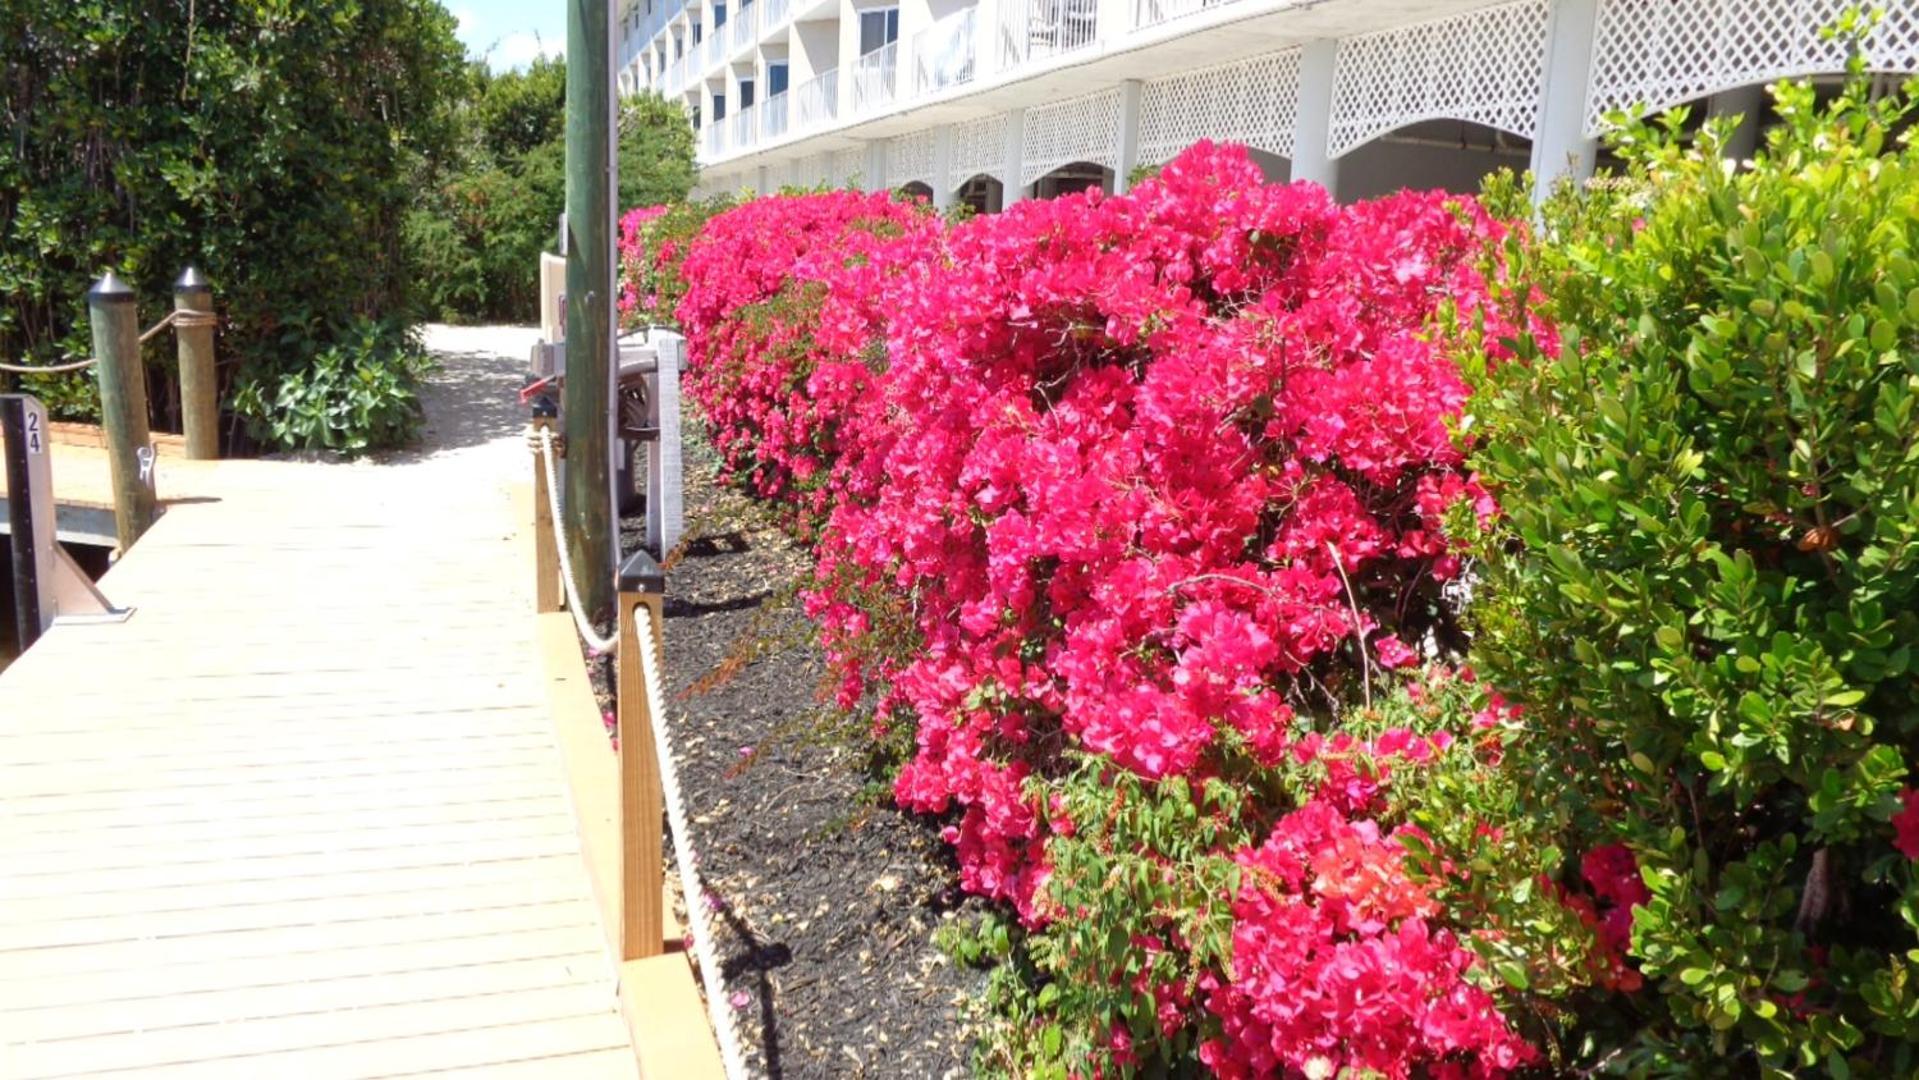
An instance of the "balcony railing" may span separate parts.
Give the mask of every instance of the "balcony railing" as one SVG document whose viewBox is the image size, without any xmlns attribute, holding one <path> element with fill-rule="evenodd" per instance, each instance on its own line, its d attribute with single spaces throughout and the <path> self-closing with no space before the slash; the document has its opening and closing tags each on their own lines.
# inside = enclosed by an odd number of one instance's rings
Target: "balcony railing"
<svg viewBox="0 0 1919 1080">
<path fill-rule="evenodd" d="M 857 58 L 852 70 L 853 82 L 852 107 L 857 114 L 883 107 L 893 101 L 897 82 L 898 41 L 893 41 L 876 50 Z"/>
<path fill-rule="evenodd" d="M 731 149 L 735 151 L 743 150 L 757 143 L 758 129 L 758 105 L 749 105 L 728 118 L 729 131 L 727 139 Z"/>
<path fill-rule="evenodd" d="M 724 121 L 710 123 L 705 130 L 704 146 L 706 155 L 709 160 L 719 157 L 726 149 L 726 127 Z"/>
<path fill-rule="evenodd" d="M 969 82 L 975 77 L 976 9 L 969 7 L 944 17 L 915 35 L 913 49 L 915 61 L 915 93 L 922 95 Z"/>
<path fill-rule="evenodd" d="M 728 32 L 726 23 L 714 28 L 705 40 L 705 63 L 710 66 L 723 60 L 726 54 Z"/>
<path fill-rule="evenodd" d="M 1136 0 L 1136 27 L 1141 28 L 1152 26 L 1218 6 L 1231 0 Z"/>
<path fill-rule="evenodd" d="M 763 5 L 760 26 L 762 32 L 780 29 L 790 13 L 790 0 L 756 0 L 756 5 Z"/>
<path fill-rule="evenodd" d="M 754 3 L 738 8 L 731 21 L 731 47 L 736 51 L 754 43 L 757 35 L 757 26 L 758 4 Z"/>
<path fill-rule="evenodd" d="M 1091 44 L 1097 37 L 1098 0 L 1009 0 L 1002 6 L 999 29 L 1000 43 L 999 59 L 1004 69 L 1073 51 Z"/>
<path fill-rule="evenodd" d="M 821 73 L 800 86 L 797 91 L 798 111 L 797 122 L 800 128 L 810 128 L 832 122 L 837 117 L 839 96 L 838 79 L 838 69 L 834 68 Z"/>
<path fill-rule="evenodd" d="M 763 141 L 771 141 L 781 137 L 786 133 L 788 126 L 790 94 L 786 90 L 768 97 L 759 107 L 760 113 L 760 136 Z M 771 14 L 770 7 L 767 14 Z"/>
</svg>

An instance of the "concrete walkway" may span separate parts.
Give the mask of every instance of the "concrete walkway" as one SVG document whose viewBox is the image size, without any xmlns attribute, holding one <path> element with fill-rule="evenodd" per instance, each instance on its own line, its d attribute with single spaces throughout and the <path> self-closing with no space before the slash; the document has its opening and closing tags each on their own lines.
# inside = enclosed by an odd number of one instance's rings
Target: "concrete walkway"
<svg viewBox="0 0 1919 1080">
<path fill-rule="evenodd" d="M 424 447 L 380 463 L 226 462 L 194 473 L 194 499 L 176 504 L 102 583 L 111 600 L 136 609 L 125 625 L 58 627 L 0 677 L 0 1077 L 370 1077 L 426 1074 L 625 1078 L 637 1075 L 548 715 L 530 595 L 530 549 L 511 491 L 529 477 L 515 390 L 533 336 L 529 331 L 435 328 L 429 342 L 446 360 L 430 389 Z"/>
</svg>

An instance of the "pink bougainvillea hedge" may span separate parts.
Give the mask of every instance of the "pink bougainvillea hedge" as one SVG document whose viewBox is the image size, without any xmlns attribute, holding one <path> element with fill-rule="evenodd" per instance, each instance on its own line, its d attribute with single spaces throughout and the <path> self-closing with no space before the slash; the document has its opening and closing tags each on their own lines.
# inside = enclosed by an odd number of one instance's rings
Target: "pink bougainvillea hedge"
<svg viewBox="0 0 1919 1080">
<path fill-rule="evenodd" d="M 1446 908 L 1480 886 L 1442 857 L 1410 858 L 1413 805 L 1382 796 L 1397 775 L 1497 761 L 1501 726 L 1458 712 L 1445 732 L 1390 725 L 1363 738 L 1341 733 L 1342 716 L 1408 682 L 1460 640 L 1447 585 L 1461 570 L 1444 519 L 1495 514 L 1449 428 L 1467 394 L 1448 344 L 1510 337 L 1490 279 L 1509 228 L 1471 200 L 1418 192 L 1342 207 L 1313 185 L 1267 185 L 1241 149 L 1200 144 L 1124 195 L 1035 200 L 949 226 L 922 206 L 849 191 L 763 197 L 717 213 L 675 257 L 676 319 L 689 338 L 688 387 L 731 476 L 785 506 L 818 554 L 807 610 L 821 625 L 843 705 L 872 704 L 876 730 L 911 733 L 894 791 L 901 806 L 946 817 L 964 888 L 1011 904 L 1028 933 L 1054 936 L 1056 977 L 1090 959 L 1065 928 L 1112 924 L 1123 948 L 1159 957 L 1113 1001 L 1091 1002 L 1061 1037 L 1051 1054 L 1119 1069 L 1148 1055 L 1192 1058 L 1227 1076 L 1344 1068 L 1501 1074 L 1537 1057 L 1500 1005 L 1524 978 L 1496 976 L 1477 935 L 1500 934 L 1496 912 Z M 1122 776 L 1157 799 L 1224 781 L 1238 793 L 1208 843 L 1191 848 L 1151 827 L 1144 845 L 1167 882 L 1229 872 L 1238 885 L 1112 903 L 1059 876 L 1116 873 L 1089 837 L 1115 824 L 1075 808 Z M 1593 897 L 1540 891 L 1568 955 L 1521 958 L 1521 970 L 1572 972 L 1562 986 L 1608 967 Z M 623 251 L 644 261 L 640 215 Z M 1362 987 L 1383 977 L 1393 993 L 1370 999 Z"/>
</svg>

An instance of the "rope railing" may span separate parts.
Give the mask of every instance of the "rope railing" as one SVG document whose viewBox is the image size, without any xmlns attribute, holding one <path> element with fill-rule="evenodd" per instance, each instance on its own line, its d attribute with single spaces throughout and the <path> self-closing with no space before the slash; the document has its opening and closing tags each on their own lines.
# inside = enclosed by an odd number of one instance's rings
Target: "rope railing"
<svg viewBox="0 0 1919 1080">
<path fill-rule="evenodd" d="M 645 619 L 635 630 L 643 709 L 629 710 L 623 696 L 633 691 L 623 674 L 620 681 L 622 729 L 629 724 L 648 728 L 657 769 L 659 796 L 664 807 L 687 913 L 687 924 L 709 1016 L 728 1080 L 746 1080 L 748 1074 L 724 986 L 721 963 L 714 943 L 706 896 L 698 874 L 698 862 L 666 722 L 666 710 L 659 656 L 663 631 L 658 610 L 650 603 L 630 603 L 623 598 L 621 618 Z M 597 654 L 617 654 L 622 640 L 617 626 L 612 637 L 602 637 L 585 615 L 566 542 L 564 520 L 561 514 L 556 460 L 563 452 L 563 443 L 550 426 L 537 422 L 527 428 L 527 442 L 537 452 L 545 489 L 544 508 L 549 524 L 541 538 L 553 547 L 566 605 L 581 639 Z M 623 895 L 621 907 L 640 902 L 640 897 Z M 647 827 L 646 822 L 625 821 L 621 828 Z M 623 804 L 620 812 L 623 818 L 637 811 Z M 635 734 L 621 729 L 623 740 Z M 657 828 L 657 810 L 653 810 L 653 828 Z M 652 890 L 657 901 L 657 881 Z"/>
<path fill-rule="evenodd" d="M 184 328 L 218 327 L 221 320 L 217 314 L 187 310 L 174 310 L 145 331 L 137 339 L 143 345 L 166 328 L 173 326 Z M 98 364 L 98 357 L 53 365 L 23 365 L 0 362 L 0 372 L 24 375 L 40 375 L 66 373 L 85 369 Z"/>
</svg>

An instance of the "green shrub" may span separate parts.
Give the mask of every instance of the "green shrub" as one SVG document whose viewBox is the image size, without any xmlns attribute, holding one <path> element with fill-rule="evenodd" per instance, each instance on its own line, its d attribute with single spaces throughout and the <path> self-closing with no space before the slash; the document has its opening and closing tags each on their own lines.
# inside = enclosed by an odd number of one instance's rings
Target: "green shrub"
<svg viewBox="0 0 1919 1080">
<path fill-rule="evenodd" d="M 332 337 L 336 343 L 320 347 L 279 375 L 243 381 L 235 397 L 235 411 L 246 421 L 250 436 L 265 445 L 281 449 L 335 451 L 353 454 L 402 446 L 416 437 L 422 417 L 418 396 L 418 382 L 432 364 L 416 333 L 399 324 L 357 320 Z"/>
<path fill-rule="evenodd" d="M 182 0 L 18 0 L 0 6 L 0 115 L 6 116 L 7 151 L 0 154 L 0 357 L 41 365 L 91 353 L 84 297 L 91 280 L 112 266 L 137 289 L 144 323 L 171 306 L 170 284 L 185 265 L 196 264 L 212 282 L 223 323 L 219 343 L 226 401 L 237 382 L 255 382 L 284 372 L 286 355 L 317 356 L 329 339 L 286 347 L 288 333 L 326 333 L 357 315 L 393 319 L 407 315 L 411 264 L 400 228 L 417 183 L 454 145 L 453 109 L 467 78 L 451 15 L 433 0 L 243 0 L 193 5 Z M 93 379 L 84 375 L 26 379 L 62 417 L 90 417 L 96 410 Z M 173 344 L 164 334 L 147 346 L 156 417 L 165 427 L 174 380 L 164 375 Z"/>
<path fill-rule="evenodd" d="M 1613 1030 L 1592 1035 L 1617 1047 L 1607 1064 L 1636 1074 L 1693 1074 L 1707 1060 L 1737 1074 L 1914 1076 L 1919 1064 L 1919 877 L 1893 840 L 1919 732 L 1919 415 L 1919 158 L 1902 135 L 1913 90 L 1877 101 L 1858 70 L 1835 100 L 1822 106 L 1809 83 L 1776 86 L 1778 122 L 1749 170 L 1722 161 L 1723 125 L 1683 137 L 1680 117 L 1626 128 L 1617 143 L 1625 174 L 1583 192 L 1564 190 L 1546 208 L 1526 276 L 1560 343 L 1522 342 L 1532 360 L 1487 372 L 1472 412 L 1480 439 L 1476 463 L 1506 512 L 1485 543 L 1475 663 L 1530 712 L 1524 772 L 1536 778 L 1530 815 L 1567 818 L 1575 846 L 1626 844 L 1651 896 L 1635 909 L 1630 950 L 1650 986 Z"/>
</svg>

